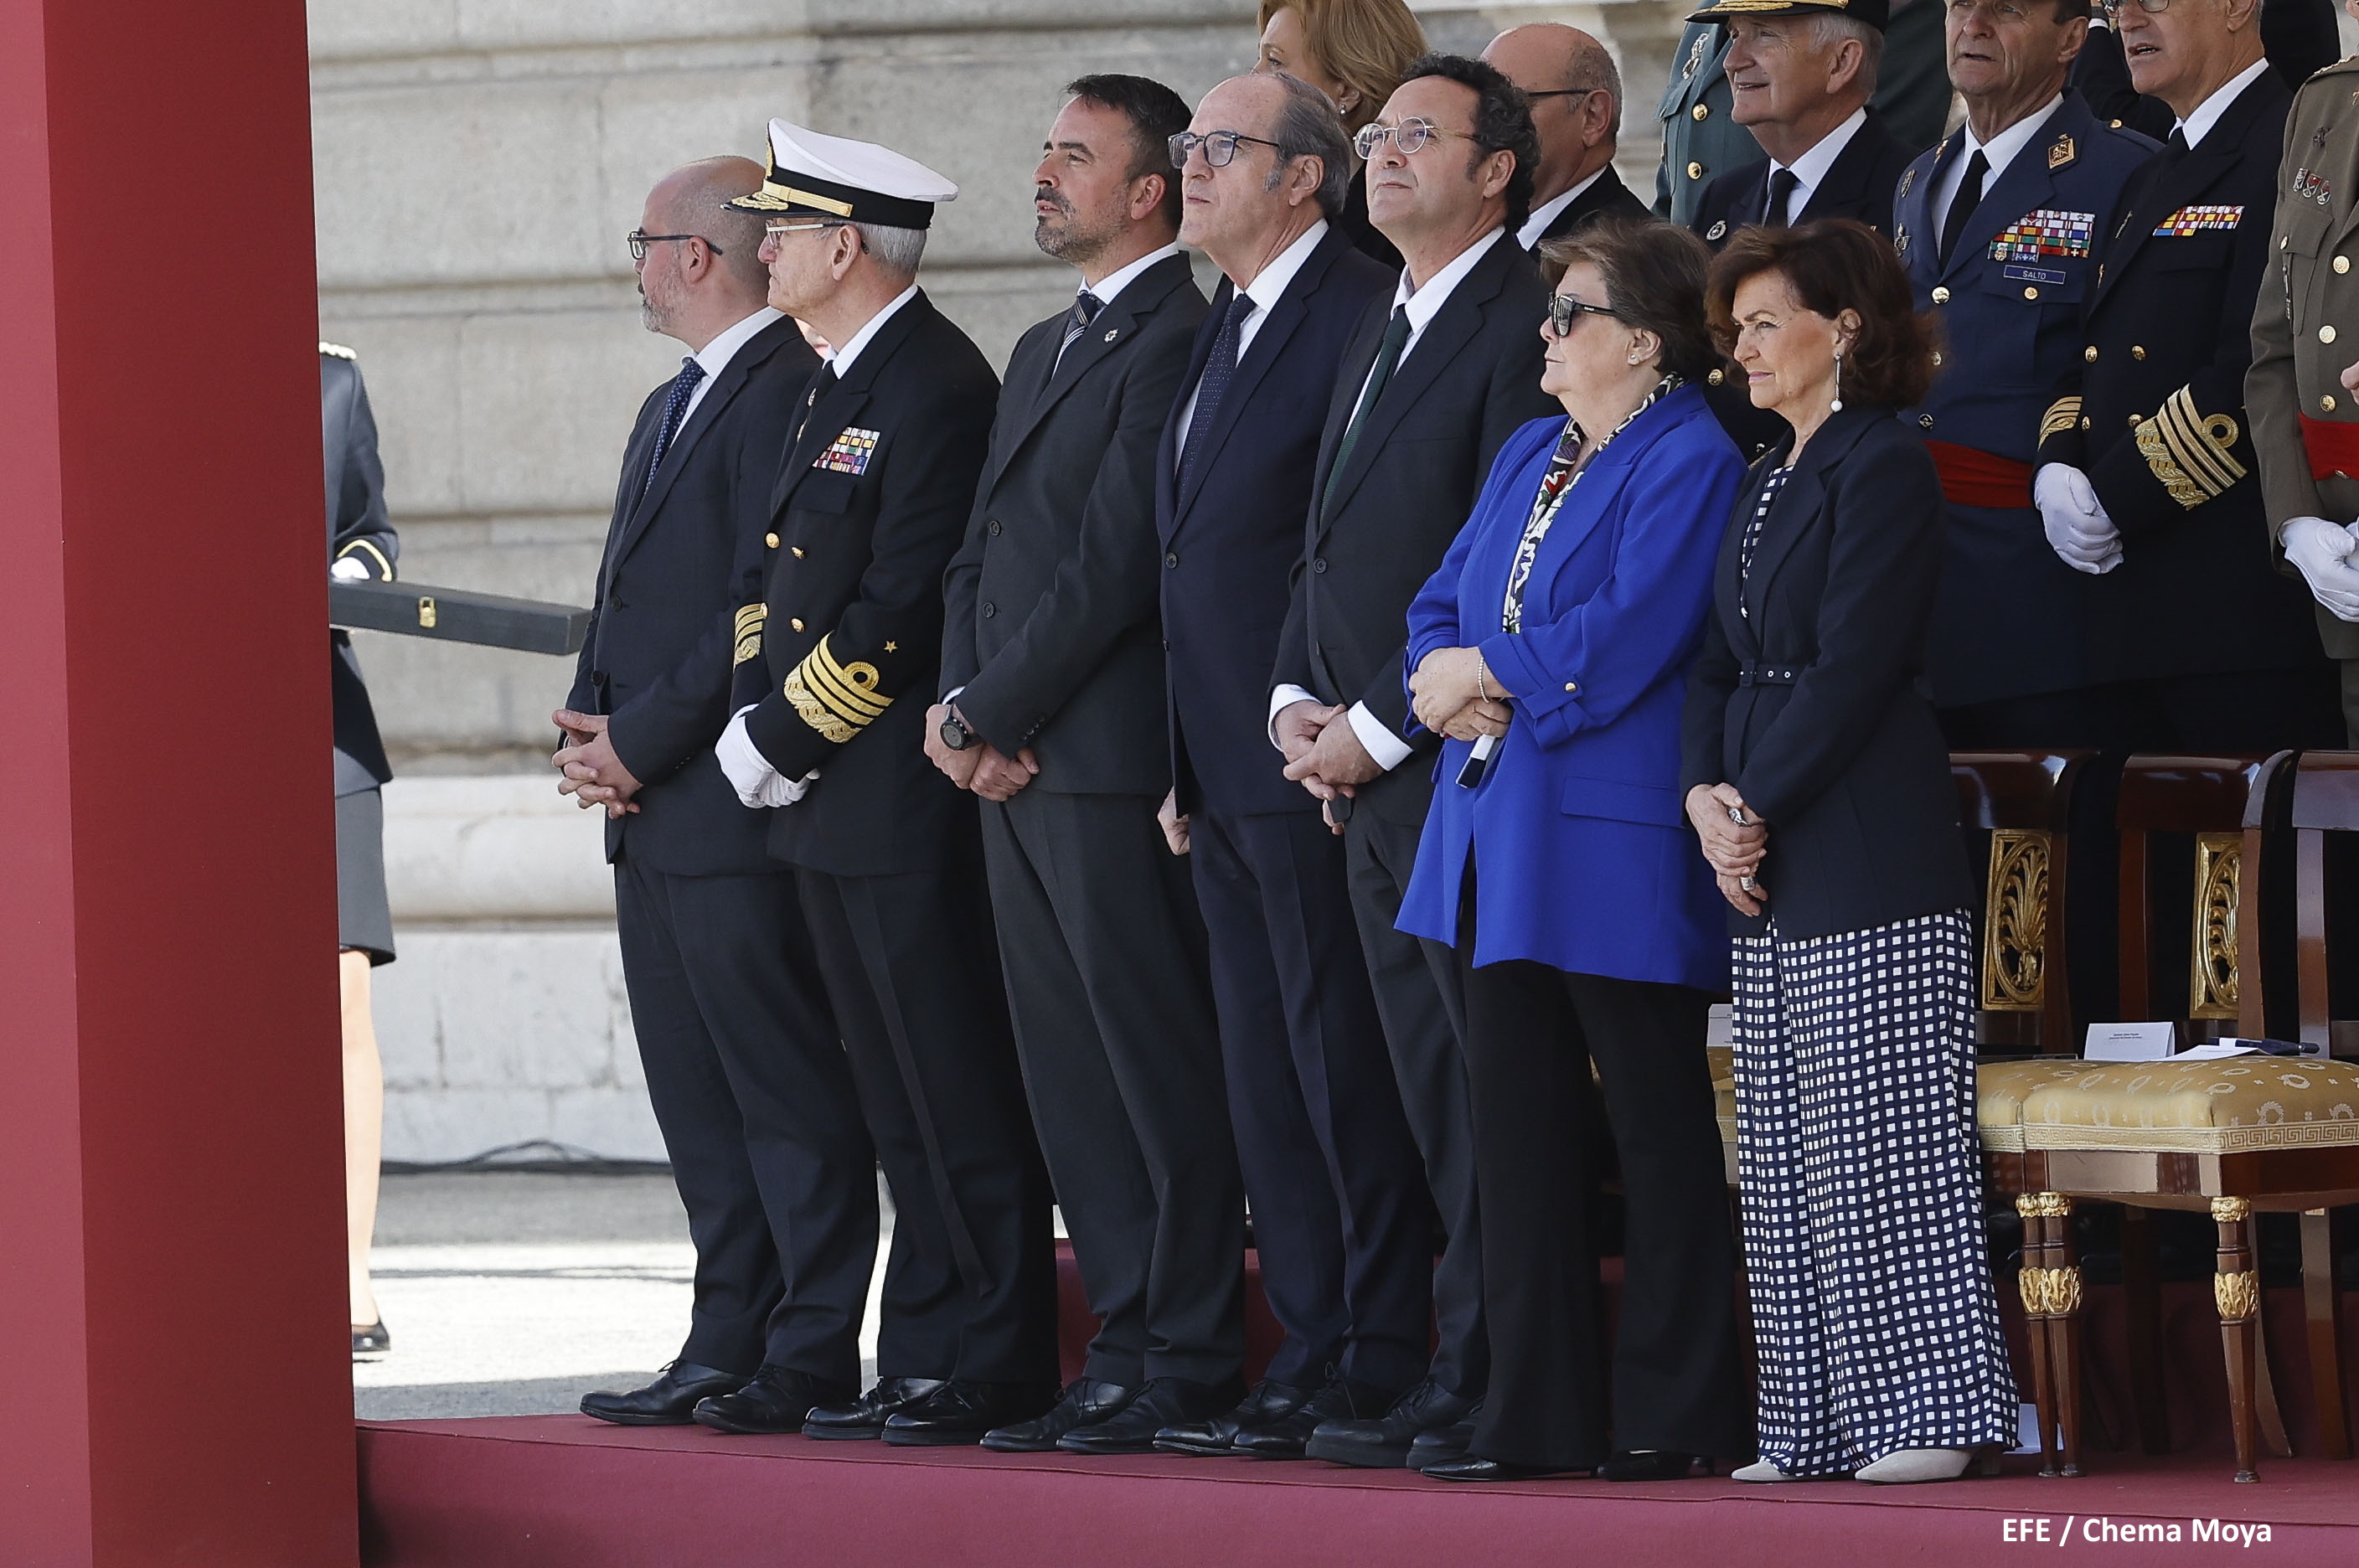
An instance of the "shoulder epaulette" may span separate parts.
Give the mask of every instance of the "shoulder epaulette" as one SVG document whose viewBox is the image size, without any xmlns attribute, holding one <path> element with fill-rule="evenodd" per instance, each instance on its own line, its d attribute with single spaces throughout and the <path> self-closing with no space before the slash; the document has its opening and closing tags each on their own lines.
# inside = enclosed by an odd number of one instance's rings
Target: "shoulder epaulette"
<svg viewBox="0 0 2359 1568">
<path fill-rule="evenodd" d="M 321 354 L 348 360 L 357 360 L 356 351 L 348 346 L 325 341 L 320 341 L 318 347 Z"/>
</svg>

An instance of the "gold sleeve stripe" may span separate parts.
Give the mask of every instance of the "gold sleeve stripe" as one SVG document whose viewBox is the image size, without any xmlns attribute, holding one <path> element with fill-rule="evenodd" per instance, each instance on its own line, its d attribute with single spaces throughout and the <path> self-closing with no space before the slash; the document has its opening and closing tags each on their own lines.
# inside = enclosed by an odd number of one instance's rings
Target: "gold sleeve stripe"
<svg viewBox="0 0 2359 1568">
<path fill-rule="evenodd" d="M 340 560 L 358 550 L 364 550 L 376 561 L 379 581 L 392 582 L 395 578 L 392 563 L 379 549 L 366 539 L 354 539 L 339 550 L 336 559 Z"/>
<path fill-rule="evenodd" d="M 764 626 L 766 615 L 766 604 L 755 604 L 739 608 L 734 616 L 734 651 L 733 668 L 759 657 L 762 649 Z"/>
<path fill-rule="evenodd" d="M 2039 440 L 2043 441 L 2054 435 L 2071 431 L 2078 425 L 2082 401 L 2079 395 L 2061 397 L 2049 407 L 2043 417 L 2039 430 Z"/>
<path fill-rule="evenodd" d="M 874 688 L 880 675 L 875 666 L 860 660 L 846 666 L 834 659 L 823 638 L 783 681 L 783 692 L 807 724 L 831 742 L 840 745 L 852 740 L 890 705 L 892 698 L 875 695 Z"/>
<path fill-rule="evenodd" d="M 2168 398 L 2155 416 L 2137 426 L 2136 437 L 2141 454 L 2171 497 L 2184 508 L 2192 509 L 2230 488 L 2246 474 L 2247 470 L 2232 456 L 2240 432 L 2235 419 L 2228 414 L 2203 415 L 2197 409 L 2189 388 L 2183 387 Z"/>
</svg>

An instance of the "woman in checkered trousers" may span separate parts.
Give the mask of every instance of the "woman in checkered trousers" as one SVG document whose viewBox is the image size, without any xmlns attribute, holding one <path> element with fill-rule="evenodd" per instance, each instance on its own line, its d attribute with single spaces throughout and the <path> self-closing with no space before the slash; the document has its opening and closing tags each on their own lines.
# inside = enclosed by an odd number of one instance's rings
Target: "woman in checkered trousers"
<svg viewBox="0 0 2359 1568">
<path fill-rule="evenodd" d="M 1714 615 L 1689 688 L 1683 741 L 1687 811 L 1733 912 L 1735 1065 L 1744 1236 L 1759 1364 L 1759 1460 L 1736 1476 L 1768 1481 L 1850 1474 L 1875 1483 L 1952 1479 L 1977 1448 L 2014 1442 L 2018 1406 L 1999 1325 L 1986 1249 L 1973 1108 L 1971 895 L 1944 741 L 1919 682 L 1942 549 L 1941 495 L 1931 457 L 1895 412 L 1922 398 L 1933 373 L 1933 343 L 1890 245 L 1856 223 L 1834 221 L 1739 233 L 1713 265 L 1708 299 L 1716 335 L 1745 377 L 1752 400 L 1792 427 L 1749 474 L 1717 564 Z"/>
</svg>

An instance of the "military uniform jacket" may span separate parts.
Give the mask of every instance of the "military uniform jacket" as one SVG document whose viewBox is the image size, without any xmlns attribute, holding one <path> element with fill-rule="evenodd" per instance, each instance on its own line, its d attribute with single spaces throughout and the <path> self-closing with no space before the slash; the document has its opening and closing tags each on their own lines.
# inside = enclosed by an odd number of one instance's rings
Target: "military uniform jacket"
<svg viewBox="0 0 2359 1568">
<path fill-rule="evenodd" d="M 1880 115 L 1873 108 L 1832 162 L 1794 223 L 1828 218 L 1853 218 L 1887 235 L 1892 232 L 1895 191 L 1915 151 L 1894 137 Z M 1736 228 L 1759 222 L 1767 202 L 1771 159 L 1762 156 L 1712 180 L 1703 191 L 1690 226 L 1717 251 Z"/>
<path fill-rule="evenodd" d="M 2324 435 L 2359 438 L 2359 409 L 2339 381 L 2340 372 L 2359 356 L 2359 337 L 2336 343 L 2359 322 L 2359 57 L 2323 70 L 2299 91 L 2288 114 L 2274 190 L 2272 262 L 2265 275 L 2251 327 L 2253 361 L 2244 389 L 2270 535 L 2292 517 L 2317 516 L 2343 524 L 2359 517 L 2359 466 L 2313 463 L 2305 444 L 2303 424 L 2316 421 Z M 2315 623 L 2329 655 L 2359 659 L 2359 628 L 2313 605 Z"/>
<path fill-rule="evenodd" d="M 1162 567 L 1155 523 L 1155 450 L 1184 376 L 1205 302 L 1185 255 L 1169 256 L 1131 280 L 1059 357 L 1071 312 L 1060 312 L 1028 330 L 1015 347 L 964 540 L 947 574 L 941 681 L 973 731 L 1008 756 L 1028 745 L 1042 768 L 1032 789 L 1162 796 L 1170 781 L 1158 596 Z"/>
<path fill-rule="evenodd" d="M 2038 460 L 2083 469 L 2124 539 L 2124 563 L 2087 583 L 2090 671 L 2095 681 L 2295 666 L 2318 657 L 2299 587 L 2272 570 L 2243 390 L 2251 352 L 2247 308 L 2267 272 L 2270 203 L 2289 91 L 2266 71 L 2242 91 L 2197 146 L 2183 156 L 2166 151 L 2137 172 L 2104 244 L 2081 356 L 2043 419 Z"/>
<path fill-rule="evenodd" d="M 2150 138 L 2110 127 L 2069 89 L 2036 136 L 2008 164 L 1969 216 L 1946 267 L 1939 264 L 1933 194 L 1951 162 L 1964 155 L 1964 131 L 1956 131 L 1908 165 L 1896 197 L 1895 239 L 1920 308 L 1935 310 L 1944 341 L 1942 366 L 1925 402 L 1906 415 L 1928 439 L 1996 457 L 2023 470 L 2023 505 L 1993 508 L 1951 501 L 1948 546 L 1929 670 L 1936 702 L 1944 707 L 2077 688 L 2089 684 L 2081 627 L 2086 612 L 2081 577 L 2054 556 L 2027 493 L 2042 419 L 2063 379 L 2082 364 L 2082 316 L 2095 289 L 2098 245 L 2114 224 L 2131 175 L 2158 150 Z M 2003 624 L 1988 613 L 1994 604 L 2013 606 Z"/>
<path fill-rule="evenodd" d="M 352 350 L 325 343 L 320 344 L 326 513 L 332 561 L 350 557 L 366 564 L 371 580 L 389 582 L 395 579 L 399 542 L 386 513 L 376 429 L 364 382 Z M 371 702 L 347 632 L 331 627 L 335 792 L 340 796 L 376 788 L 392 778 Z"/>
<path fill-rule="evenodd" d="M 1658 113 L 1662 125 L 1663 158 L 1658 172 L 1654 207 L 1656 213 L 1683 226 L 1690 225 L 1705 188 L 1714 177 L 1761 157 L 1761 147 L 1752 134 L 1731 118 L 1732 92 L 1723 70 L 1731 41 L 1726 27 L 1717 22 L 1689 22 L 1680 38 Z"/>
<path fill-rule="evenodd" d="M 752 743 L 788 779 L 821 772 L 800 802 L 769 811 L 769 853 L 797 866 L 837 876 L 892 875 L 935 868 L 978 832 L 973 798 L 950 782 L 923 754 L 922 716 L 938 695 L 945 569 L 960 545 L 986 452 L 999 387 L 981 352 L 920 293 L 886 320 L 840 380 L 814 379 L 798 438 L 788 443 L 771 498 L 769 531 L 763 539 L 765 597 L 739 612 L 735 705 L 758 704 L 746 720 Z"/>
<path fill-rule="evenodd" d="M 669 379 L 647 394 L 626 446 L 591 617 L 568 707 L 610 717 L 609 738 L 622 762 L 641 783 L 636 812 L 606 822 L 606 852 L 675 876 L 704 876 L 776 871 L 764 847 L 767 822 L 740 804 L 712 750 L 730 716 L 734 611 L 760 588 L 756 570 L 780 453 L 817 360 L 791 320 L 780 317 L 740 344 L 679 430 L 652 479 L 647 469 L 672 385 Z"/>
</svg>

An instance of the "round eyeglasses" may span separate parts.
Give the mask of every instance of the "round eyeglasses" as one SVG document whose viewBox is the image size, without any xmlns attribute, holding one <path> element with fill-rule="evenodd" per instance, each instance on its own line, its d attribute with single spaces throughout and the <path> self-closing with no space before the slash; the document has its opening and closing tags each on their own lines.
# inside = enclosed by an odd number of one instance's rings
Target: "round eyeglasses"
<svg viewBox="0 0 2359 1568">
<path fill-rule="evenodd" d="M 1354 136 L 1354 147 L 1363 161 L 1372 159 L 1379 148 L 1389 139 L 1404 157 L 1414 155 L 1427 146 L 1433 137 L 1445 136 L 1473 139 L 1471 134 L 1444 128 L 1421 117 L 1410 116 L 1395 125 L 1372 122 L 1361 127 Z"/>
<path fill-rule="evenodd" d="M 1203 134 L 1182 132 L 1167 138 L 1171 165 L 1176 169 L 1184 169 L 1191 153 L 1201 148 L 1207 166 L 1216 169 L 1228 166 L 1234 159 L 1239 144 L 1248 143 L 1283 150 L 1279 143 L 1228 130 L 1218 130 Z"/>
<path fill-rule="evenodd" d="M 645 261 L 650 245 L 661 243 L 683 243 L 690 240 L 701 240 L 716 257 L 724 254 L 722 248 L 703 236 L 695 234 L 650 234 L 639 230 L 634 230 L 625 237 L 634 262 Z"/>
</svg>

